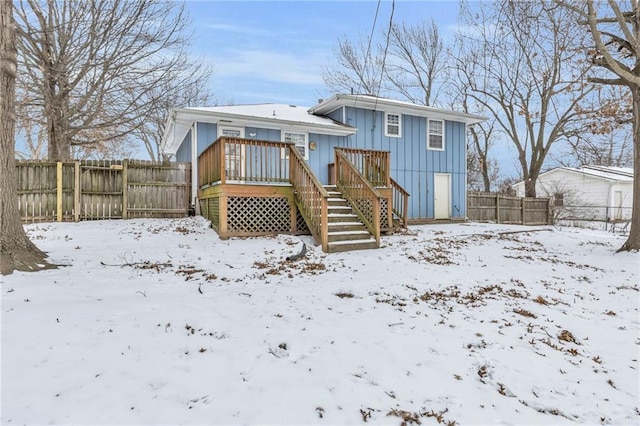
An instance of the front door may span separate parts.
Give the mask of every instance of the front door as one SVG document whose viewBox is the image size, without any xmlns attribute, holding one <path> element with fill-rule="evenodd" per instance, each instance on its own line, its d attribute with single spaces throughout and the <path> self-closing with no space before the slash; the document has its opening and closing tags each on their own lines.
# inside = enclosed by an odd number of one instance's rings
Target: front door
<svg viewBox="0 0 640 426">
<path fill-rule="evenodd" d="M 450 174 L 434 174 L 434 219 L 449 219 L 451 216 L 450 212 L 451 198 Z"/>
</svg>

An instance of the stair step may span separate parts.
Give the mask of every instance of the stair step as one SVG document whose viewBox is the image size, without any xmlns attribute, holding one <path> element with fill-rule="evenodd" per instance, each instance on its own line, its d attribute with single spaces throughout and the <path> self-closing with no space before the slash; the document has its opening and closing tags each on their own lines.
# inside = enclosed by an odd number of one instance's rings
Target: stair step
<svg viewBox="0 0 640 426">
<path fill-rule="evenodd" d="M 367 249 L 373 249 L 378 247 L 374 238 L 364 240 L 346 241 L 341 241 L 329 242 L 327 248 L 328 253 L 334 253 L 347 251 Z"/>
<path fill-rule="evenodd" d="M 367 231 L 366 227 L 360 222 L 335 222 L 333 223 L 329 223 L 328 226 L 329 232 L 336 232 L 357 231 Z"/>
<path fill-rule="evenodd" d="M 328 221 L 330 224 L 333 223 L 340 223 L 344 222 L 353 223 L 353 222 L 360 223 L 358 216 L 352 213 L 347 214 L 339 213 L 332 213 L 328 214 Z"/>
<path fill-rule="evenodd" d="M 353 214 L 353 211 L 351 207 L 347 205 L 329 205 L 328 208 L 328 214 Z"/>
<path fill-rule="evenodd" d="M 345 241 L 352 241 L 367 240 L 371 239 L 371 235 L 368 231 L 364 230 L 356 230 L 352 231 L 346 231 L 328 232 L 328 242 Z"/>
</svg>

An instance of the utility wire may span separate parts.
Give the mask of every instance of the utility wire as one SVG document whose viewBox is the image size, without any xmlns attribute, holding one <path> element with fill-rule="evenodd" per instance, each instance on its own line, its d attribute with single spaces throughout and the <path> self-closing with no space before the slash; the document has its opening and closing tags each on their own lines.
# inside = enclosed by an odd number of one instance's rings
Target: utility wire
<svg viewBox="0 0 640 426">
<path fill-rule="evenodd" d="M 375 102 L 374 107 L 374 112 L 377 108 L 377 104 L 381 87 L 382 82 L 385 71 L 386 62 L 388 49 L 390 40 L 390 35 L 393 25 L 393 19 L 395 7 L 395 0 L 393 0 L 391 10 L 388 28 L 387 32 L 386 41 L 382 62 L 380 78 L 379 82 L 377 86 L 377 90 Z"/>
<path fill-rule="evenodd" d="M 371 46 L 374 34 L 378 16 L 381 2 L 381 0 L 378 0 L 373 22 L 372 28 L 370 34 L 367 47 L 366 55 L 364 60 L 363 71 L 366 72 L 369 58 L 370 58 Z M 357 97 L 359 93 L 362 88 L 362 79 L 360 79 L 359 84 L 358 90 L 356 94 L 356 98 L 354 100 L 354 106 L 357 101 Z"/>
</svg>

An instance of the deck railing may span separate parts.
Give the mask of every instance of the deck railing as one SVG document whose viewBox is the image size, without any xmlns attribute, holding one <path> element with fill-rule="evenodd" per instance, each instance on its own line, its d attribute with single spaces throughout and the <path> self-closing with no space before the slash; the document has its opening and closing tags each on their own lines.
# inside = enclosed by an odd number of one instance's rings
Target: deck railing
<svg viewBox="0 0 640 426">
<path fill-rule="evenodd" d="M 306 220 L 309 228 L 316 241 L 321 244 L 323 251 L 327 252 L 328 246 L 328 200 L 329 196 L 326 190 L 313 173 L 304 159 L 294 147 L 288 146 L 290 163 L 289 167 L 290 171 L 290 181 L 293 187 L 295 200 L 298 206 Z"/>
<path fill-rule="evenodd" d="M 222 171 L 225 167 L 221 167 L 222 161 L 221 152 L 222 144 L 219 138 L 218 140 L 202 152 L 198 158 L 198 187 L 201 188 L 207 185 L 222 181 Z"/>
<path fill-rule="evenodd" d="M 390 156 L 388 151 L 381 151 L 364 149 L 344 148 L 335 148 L 341 151 L 344 155 L 359 172 L 375 187 L 390 187 Z"/>
<path fill-rule="evenodd" d="M 289 183 L 289 143 L 226 137 L 220 137 L 198 157 L 199 187 L 216 183 L 227 183 L 227 181 L 253 183 Z"/>
<path fill-rule="evenodd" d="M 350 203 L 353 209 L 375 239 L 378 247 L 380 243 L 380 214 L 381 196 L 367 179 L 360 172 L 340 148 L 335 150 L 336 184 L 339 190 Z"/>
<path fill-rule="evenodd" d="M 393 213 L 397 215 L 400 220 L 401 220 L 403 228 L 407 228 L 408 222 L 408 201 L 409 193 L 401 186 L 397 182 L 391 178 L 392 197 L 393 203 L 392 202 Z"/>
</svg>

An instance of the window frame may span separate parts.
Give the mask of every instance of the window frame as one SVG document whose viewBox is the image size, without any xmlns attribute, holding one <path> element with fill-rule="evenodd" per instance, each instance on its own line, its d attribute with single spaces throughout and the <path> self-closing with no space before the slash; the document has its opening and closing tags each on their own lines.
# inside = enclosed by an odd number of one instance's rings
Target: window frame
<svg viewBox="0 0 640 426">
<path fill-rule="evenodd" d="M 445 120 L 441 119 L 433 119 L 427 118 L 427 133 L 426 137 L 427 147 L 428 150 L 441 151 L 445 151 Z M 442 142 L 441 147 L 435 147 L 431 146 L 431 136 L 441 136 Z M 437 122 L 441 123 L 441 133 L 432 133 L 432 129 L 431 122 Z"/>
<path fill-rule="evenodd" d="M 300 145 L 296 143 L 293 147 L 304 147 L 303 159 L 308 160 L 309 158 L 309 134 L 305 132 L 292 131 L 288 131 L 282 130 L 281 133 L 281 142 L 287 142 L 285 134 L 289 134 L 304 135 L 304 143 Z M 289 159 L 288 153 L 285 149 L 281 149 L 281 159 Z"/>
<path fill-rule="evenodd" d="M 401 138 L 402 136 L 402 114 L 400 113 L 389 112 L 385 112 L 384 118 L 385 118 L 385 137 Z M 393 134 L 389 133 L 389 125 L 390 127 L 389 118 L 391 116 L 397 116 L 398 118 L 398 123 L 396 124 L 391 124 L 391 126 L 397 126 L 398 128 L 398 134 Z"/>
<path fill-rule="evenodd" d="M 227 176 L 230 176 L 234 174 L 232 170 L 237 173 L 239 168 L 240 177 L 245 175 L 245 154 L 246 149 L 244 145 L 241 145 L 239 152 L 235 148 L 233 153 L 230 145 L 225 145 L 225 168 Z M 225 130 L 239 133 L 238 138 L 243 139 L 245 138 L 245 127 L 229 126 L 218 124 L 217 129 L 218 137 L 223 137 Z"/>
<path fill-rule="evenodd" d="M 562 192 L 556 192 L 553 197 L 553 202 L 555 207 L 564 207 L 564 195 L 566 195 Z"/>
</svg>

